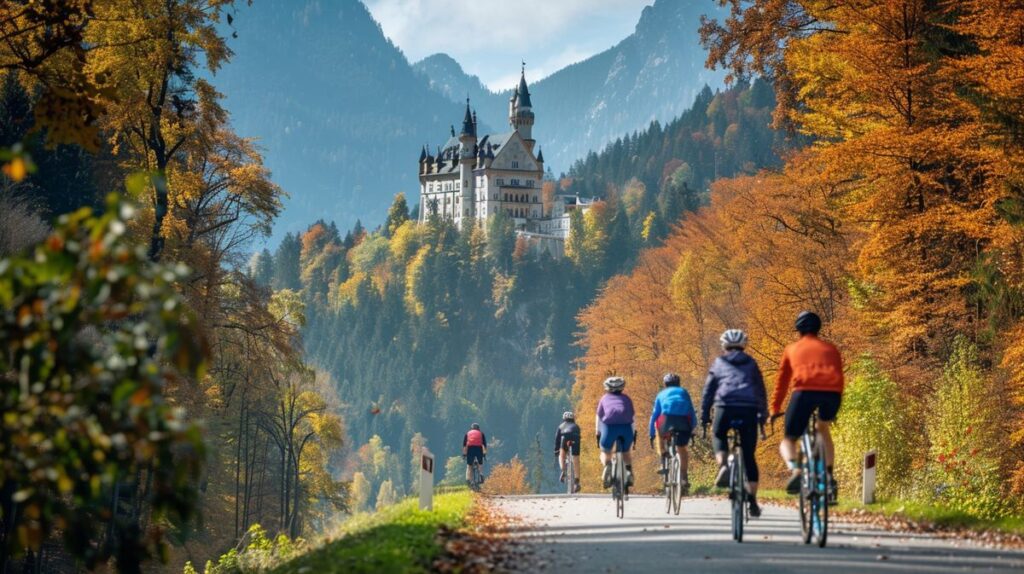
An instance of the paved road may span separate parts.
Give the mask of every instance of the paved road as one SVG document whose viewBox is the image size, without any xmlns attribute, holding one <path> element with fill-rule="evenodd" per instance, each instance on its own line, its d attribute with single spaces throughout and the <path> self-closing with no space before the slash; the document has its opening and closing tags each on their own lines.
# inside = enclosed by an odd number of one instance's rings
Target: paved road
<svg viewBox="0 0 1024 574">
<path fill-rule="evenodd" d="M 544 571 L 598 573 L 679 571 L 725 573 L 810 572 L 850 573 L 859 572 L 1024 572 L 1024 551 L 992 549 L 970 543 L 919 534 L 896 533 L 850 524 L 833 524 L 825 550 L 801 543 L 796 509 L 765 506 L 762 517 L 749 522 L 742 545 L 731 541 L 728 500 L 711 498 L 686 498 L 680 517 L 665 515 L 663 498 L 633 496 L 626 504 L 626 518 L 617 520 L 610 496 L 585 495 L 574 496 L 501 497 L 495 501 L 504 511 L 525 518 L 530 525 L 524 535 L 535 550 L 536 563 L 524 564 L 523 571 Z"/>
</svg>

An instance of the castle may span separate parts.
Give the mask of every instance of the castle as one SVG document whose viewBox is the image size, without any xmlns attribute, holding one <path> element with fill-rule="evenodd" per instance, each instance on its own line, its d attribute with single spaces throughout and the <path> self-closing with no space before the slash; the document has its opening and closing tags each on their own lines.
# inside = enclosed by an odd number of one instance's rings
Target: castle
<svg viewBox="0 0 1024 574">
<path fill-rule="evenodd" d="M 509 121 L 511 132 L 478 136 L 476 113 L 470 107 L 468 97 L 460 134 L 456 135 L 453 125 L 449 140 L 432 155 L 426 146 L 421 151 L 419 162 L 420 200 L 419 218 L 422 223 L 433 214 L 451 219 L 461 229 L 469 222 L 482 221 L 495 214 L 504 213 L 513 219 L 518 233 L 528 238 L 565 240 L 569 230 L 569 211 L 585 205 L 579 198 L 564 196 L 550 198 L 546 211 L 542 195 L 544 172 L 543 153 L 531 135 L 535 119 L 524 67 L 519 83 L 509 101 Z"/>
</svg>

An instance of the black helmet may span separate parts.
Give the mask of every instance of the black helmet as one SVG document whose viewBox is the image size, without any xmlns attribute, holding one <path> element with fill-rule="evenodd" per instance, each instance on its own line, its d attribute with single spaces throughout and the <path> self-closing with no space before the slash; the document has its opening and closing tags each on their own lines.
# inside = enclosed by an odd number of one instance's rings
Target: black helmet
<svg viewBox="0 0 1024 574">
<path fill-rule="evenodd" d="M 663 380 L 663 384 L 666 386 L 680 386 L 680 377 L 676 374 L 671 372 L 664 375 Z"/>
<path fill-rule="evenodd" d="M 472 423 L 471 426 L 471 430 L 478 430 L 480 429 L 480 425 L 477 423 Z"/>
<path fill-rule="evenodd" d="M 821 318 L 815 313 L 811 311 L 803 311 L 798 316 L 795 323 L 796 330 L 801 334 L 818 334 L 821 328 L 822 324 Z"/>
</svg>

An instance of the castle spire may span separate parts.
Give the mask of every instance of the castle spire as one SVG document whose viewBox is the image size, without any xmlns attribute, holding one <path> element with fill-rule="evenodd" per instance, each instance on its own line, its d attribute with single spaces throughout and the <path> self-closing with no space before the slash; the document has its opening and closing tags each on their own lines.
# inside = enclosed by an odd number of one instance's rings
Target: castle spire
<svg viewBox="0 0 1024 574">
<path fill-rule="evenodd" d="M 520 82 L 516 94 L 517 102 L 519 107 L 525 107 L 530 108 L 532 105 L 527 83 L 525 79 L 525 63 L 523 61 Z"/>
<path fill-rule="evenodd" d="M 474 117 L 471 111 L 469 96 L 466 99 L 466 108 L 462 128 L 461 136 L 475 136 L 476 134 Z"/>
</svg>

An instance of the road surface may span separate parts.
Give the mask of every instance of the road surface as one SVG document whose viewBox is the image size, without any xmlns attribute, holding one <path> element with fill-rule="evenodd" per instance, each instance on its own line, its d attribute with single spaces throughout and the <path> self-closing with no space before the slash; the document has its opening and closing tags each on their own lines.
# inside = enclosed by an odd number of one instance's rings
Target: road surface
<svg viewBox="0 0 1024 574">
<path fill-rule="evenodd" d="M 802 543 L 796 509 L 764 505 L 762 517 L 748 523 L 742 545 L 731 540 L 728 500 L 717 498 L 685 498 L 680 516 L 668 516 L 664 511 L 664 498 L 633 496 L 626 504 L 626 518 L 617 520 L 610 496 L 584 495 L 572 497 L 556 496 L 495 497 L 498 508 L 527 521 L 523 536 L 532 550 L 532 559 L 522 562 L 522 571 L 584 572 L 589 574 L 674 571 L 752 574 L 766 572 L 827 572 L 831 574 L 865 572 L 1024 572 L 1024 551 L 987 548 L 973 543 L 914 533 L 895 533 L 860 525 L 832 523 L 826 549 Z"/>
</svg>

